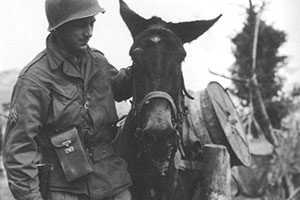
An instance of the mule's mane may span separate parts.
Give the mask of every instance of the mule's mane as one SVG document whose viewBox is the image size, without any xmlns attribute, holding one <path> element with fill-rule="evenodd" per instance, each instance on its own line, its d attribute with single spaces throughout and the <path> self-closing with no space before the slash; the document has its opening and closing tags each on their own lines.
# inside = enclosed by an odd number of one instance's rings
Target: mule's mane
<svg viewBox="0 0 300 200">
<path fill-rule="evenodd" d="M 137 40 L 142 37 L 142 36 L 147 37 L 147 35 L 155 34 L 160 33 L 163 35 L 170 34 L 172 35 L 172 39 L 175 39 L 176 43 L 181 46 L 182 46 L 182 42 L 171 29 L 168 24 L 168 23 L 163 20 L 160 17 L 154 16 L 148 20 L 148 24 L 140 34 L 136 35 L 134 39 Z"/>
<path fill-rule="evenodd" d="M 159 24 L 166 25 L 166 21 L 165 23 L 160 17 L 154 16 L 150 19 L 149 20 L 149 24 Z"/>
</svg>

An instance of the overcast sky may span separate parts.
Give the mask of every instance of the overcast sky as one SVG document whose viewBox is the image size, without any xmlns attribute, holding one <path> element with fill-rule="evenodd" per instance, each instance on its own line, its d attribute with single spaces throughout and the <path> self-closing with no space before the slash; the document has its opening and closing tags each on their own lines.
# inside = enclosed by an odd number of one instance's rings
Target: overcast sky
<svg viewBox="0 0 300 200">
<path fill-rule="evenodd" d="M 248 0 L 137 0 L 124 0 L 128 5 L 139 14 L 146 18 L 156 15 L 162 18 L 166 21 L 179 22 L 202 19 L 212 19 L 222 13 L 222 17 L 209 31 L 199 38 L 191 43 L 184 45 L 188 54 L 183 65 L 183 70 L 187 88 L 197 91 L 205 87 L 209 81 L 218 81 L 225 87 L 230 86 L 230 81 L 223 78 L 217 77 L 209 73 L 208 69 L 224 75 L 228 74 L 228 68 L 233 64 L 234 60 L 231 52 L 232 46 L 230 42 L 230 38 L 240 31 L 245 20 L 245 7 L 248 6 Z M 48 34 L 47 29 L 48 24 L 45 16 L 44 5 L 44 0 L 11 0 L 9 1 L 2 1 L 0 9 L 0 23 L 1 27 L 0 36 L 0 71 L 16 68 L 18 70 L 25 66 L 35 55 L 45 48 L 45 39 Z M 98 15 L 94 31 L 94 35 L 89 45 L 104 52 L 109 61 L 117 68 L 129 66 L 131 62 L 128 51 L 132 43 L 131 37 L 124 23 L 120 17 L 118 9 L 119 9 L 118 0 L 99 0 L 100 5 L 106 9 L 106 13 Z M 269 24 L 273 24 L 275 28 L 285 31 L 288 35 L 288 41 L 280 50 L 280 54 L 289 56 L 289 62 L 286 68 L 280 71 L 281 74 L 287 77 L 286 88 L 297 82 L 300 83 L 300 30 L 298 13 L 300 9 L 300 0 L 268 0 L 266 9 L 262 18 Z M 259 0 L 253 0 L 254 3 L 259 3 Z"/>
</svg>

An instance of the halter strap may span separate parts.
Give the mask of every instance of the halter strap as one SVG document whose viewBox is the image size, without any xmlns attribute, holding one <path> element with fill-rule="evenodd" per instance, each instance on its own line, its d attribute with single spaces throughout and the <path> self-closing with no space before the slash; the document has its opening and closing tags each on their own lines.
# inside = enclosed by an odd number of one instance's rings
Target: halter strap
<svg viewBox="0 0 300 200">
<path fill-rule="evenodd" d="M 167 100 L 170 104 L 172 108 L 173 113 L 176 118 L 177 114 L 177 109 L 174 102 L 173 98 L 167 93 L 162 91 L 155 91 L 148 93 L 143 99 L 136 107 L 136 113 L 139 114 L 142 108 L 146 103 L 148 101 L 154 98 L 161 98 Z"/>
</svg>

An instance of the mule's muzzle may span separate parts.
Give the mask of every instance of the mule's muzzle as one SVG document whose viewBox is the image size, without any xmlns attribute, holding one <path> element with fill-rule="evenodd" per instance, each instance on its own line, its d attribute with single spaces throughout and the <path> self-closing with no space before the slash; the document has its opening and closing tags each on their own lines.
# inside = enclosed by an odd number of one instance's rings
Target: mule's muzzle
<svg viewBox="0 0 300 200">
<path fill-rule="evenodd" d="M 144 130 L 143 132 L 145 151 L 158 171 L 162 176 L 166 175 L 171 163 L 172 162 L 178 145 L 178 140 L 179 138 L 176 129 L 172 128 L 162 131 L 158 131 Z"/>
</svg>

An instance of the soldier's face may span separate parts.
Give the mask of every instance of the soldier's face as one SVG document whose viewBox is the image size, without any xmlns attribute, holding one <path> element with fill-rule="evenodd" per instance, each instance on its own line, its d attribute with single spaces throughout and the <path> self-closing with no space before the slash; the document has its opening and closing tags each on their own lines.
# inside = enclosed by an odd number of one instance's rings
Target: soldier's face
<svg viewBox="0 0 300 200">
<path fill-rule="evenodd" d="M 89 41 L 93 34 L 93 31 L 94 23 L 96 20 L 94 16 L 90 17 L 74 20 L 66 23 L 61 26 L 57 29 L 57 32 L 58 42 L 70 51 L 71 53 L 81 51 L 86 49 Z"/>
</svg>

